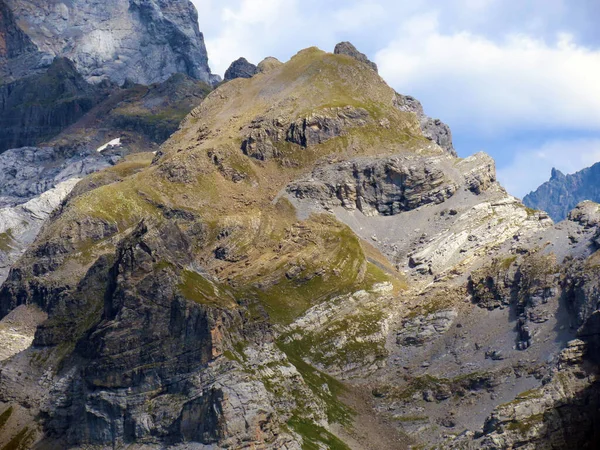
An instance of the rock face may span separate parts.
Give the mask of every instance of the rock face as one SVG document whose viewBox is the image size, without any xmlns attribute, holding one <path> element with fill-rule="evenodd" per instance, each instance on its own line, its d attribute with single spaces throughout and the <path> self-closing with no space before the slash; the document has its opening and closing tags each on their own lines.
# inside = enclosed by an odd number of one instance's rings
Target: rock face
<svg viewBox="0 0 600 450">
<path fill-rule="evenodd" d="M 413 113 L 417 115 L 424 136 L 428 139 L 434 142 L 454 156 L 458 156 L 453 146 L 451 130 L 446 124 L 437 119 L 433 119 L 425 115 L 421 103 L 413 97 L 396 94 L 395 103 L 399 110 Z"/>
<path fill-rule="evenodd" d="M 288 192 L 299 199 L 313 199 L 328 207 L 342 206 L 350 210 L 357 209 L 367 216 L 379 214 L 384 215 L 395 215 L 431 203 L 442 203 L 456 192 L 459 187 L 447 179 L 436 157 L 430 160 L 405 157 L 392 157 L 354 160 L 330 166 L 320 167 L 314 171 L 308 179 L 300 181 L 288 187 Z"/>
<path fill-rule="evenodd" d="M 336 45 L 334 51 L 335 54 L 347 55 L 367 65 L 376 72 L 378 72 L 378 68 L 376 64 L 369 60 L 366 55 L 358 51 L 354 45 L 349 42 L 341 42 Z"/>
<path fill-rule="evenodd" d="M 225 73 L 224 80 L 229 81 L 238 78 L 250 78 L 259 72 L 258 67 L 253 64 L 249 63 L 246 59 L 242 57 L 232 63 Z"/>
<path fill-rule="evenodd" d="M 101 101 L 111 92 L 110 86 L 93 86 L 87 83 L 68 59 L 57 58 L 44 73 L 26 77 L 10 83 L 0 85 L 0 152 L 12 148 L 38 144 L 55 136 L 68 126 L 74 123 Z"/>
<path fill-rule="evenodd" d="M 524 204 L 531 208 L 547 211 L 550 216 L 557 222 L 565 219 L 570 211 L 579 203 L 585 200 L 600 201 L 600 162 L 590 167 L 582 170 L 574 174 L 564 175 L 558 169 L 553 169 L 550 180 L 539 187 L 534 191 L 525 196 L 523 200 Z"/>
<path fill-rule="evenodd" d="M 189 0 L 150 1 L 130 0 L 116 0 L 100 3 L 83 0 L 67 2 L 49 2 L 34 0 L 3 0 L 11 10 L 19 29 L 28 37 L 16 38 L 17 43 L 24 40 L 33 44 L 46 60 L 56 57 L 63 57 L 73 61 L 78 71 L 88 82 L 96 84 L 106 79 L 121 85 L 127 80 L 146 85 L 165 80 L 174 73 L 182 73 L 207 83 L 214 81 L 207 63 L 208 59 L 202 35 L 198 28 L 197 12 Z"/>
<path fill-rule="evenodd" d="M 197 16 L 193 5 L 187 0 L 159 2 L 116 0 L 99 6 L 88 1 L 70 2 L 65 3 L 11 0 L 0 3 L 0 125 L 0 152 L 12 148 L 37 145 L 46 142 L 74 123 L 112 94 L 119 92 L 117 86 L 126 82 L 129 89 L 136 83 L 146 85 L 185 77 L 211 84 L 217 80 L 210 74 L 202 36 L 197 27 Z M 190 108 L 169 111 L 173 116 L 177 115 L 176 123 L 155 123 L 147 125 L 147 129 L 154 128 L 158 139 L 165 140 L 176 128 Z M 147 99 L 142 109 L 155 109 L 160 105 L 150 106 Z M 173 92 L 178 97 L 181 101 L 182 93 Z"/>
<path fill-rule="evenodd" d="M 4 61 L 17 58 L 25 54 L 35 52 L 36 47 L 31 40 L 16 23 L 15 18 L 11 10 L 4 0 L 0 4 L 0 58 Z"/>
<path fill-rule="evenodd" d="M 300 146 L 304 148 L 320 144 L 349 132 L 352 128 L 363 127 L 371 120 L 367 111 L 361 108 L 347 107 L 343 108 L 328 108 L 318 113 L 314 113 L 290 123 L 284 122 L 281 117 L 269 120 L 265 117 L 256 118 L 249 126 L 241 148 L 244 154 L 260 160 L 267 160 L 284 156 L 277 148 L 278 143 L 286 142 Z"/>
<path fill-rule="evenodd" d="M 582 203 L 564 223 L 555 225 L 547 215 L 527 208 L 498 184 L 493 160 L 483 152 L 460 160 L 430 134 L 417 101 L 397 95 L 365 62 L 311 48 L 260 75 L 222 84 L 185 118 L 177 131 L 154 154 L 134 152 L 153 137 L 146 127 L 114 128 L 124 115 L 160 115 L 177 103 L 158 101 L 174 88 L 127 86 L 57 138 L 53 147 L 6 152 L 2 160 L 10 169 L 0 180 L 11 209 L 3 218 L 26 212 L 48 192 L 74 180 L 64 175 L 91 166 L 90 155 L 110 166 L 86 176 L 66 196 L 12 266 L 0 290 L 0 340 L 11 345 L 0 364 L 0 445 L 47 448 L 249 448 L 298 450 L 304 448 L 489 448 L 593 448 L 597 447 L 599 331 L 598 297 L 600 216 L 597 204 Z M 16 234 L 9 224 L 0 246 L 10 257 Z"/>
</svg>

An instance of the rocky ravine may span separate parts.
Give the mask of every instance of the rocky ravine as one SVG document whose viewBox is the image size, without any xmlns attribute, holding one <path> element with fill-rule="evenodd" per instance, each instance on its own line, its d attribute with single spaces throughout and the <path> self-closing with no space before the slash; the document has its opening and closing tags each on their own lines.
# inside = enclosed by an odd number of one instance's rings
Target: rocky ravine
<svg viewBox="0 0 600 450">
<path fill-rule="evenodd" d="M 396 94 L 358 54 L 329 54 L 314 48 L 302 51 L 285 64 L 273 64 L 249 78 L 231 80 L 211 93 L 149 162 L 130 171 L 117 164 L 82 180 L 43 228 L 33 244 L 14 265 L 0 291 L 0 337 L 16 349 L 3 355 L 0 374 L 0 444 L 65 448 L 218 448 L 317 449 L 428 448 L 595 448 L 598 442 L 598 316 L 597 290 L 598 204 L 582 203 L 563 224 L 554 225 L 546 214 L 529 210 L 497 184 L 493 160 L 482 153 L 462 160 L 455 156 L 446 128 L 426 118 L 416 100 Z"/>
</svg>

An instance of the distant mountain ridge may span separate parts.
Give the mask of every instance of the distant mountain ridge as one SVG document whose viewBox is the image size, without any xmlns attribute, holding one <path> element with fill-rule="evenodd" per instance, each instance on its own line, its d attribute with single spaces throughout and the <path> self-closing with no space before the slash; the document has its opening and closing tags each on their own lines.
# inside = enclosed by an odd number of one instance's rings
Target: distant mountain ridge
<svg viewBox="0 0 600 450">
<path fill-rule="evenodd" d="M 596 202 L 600 201 L 600 163 L 597 163 L 592 166 L 584 169 L 574 174 L 570 174 L 566 175 L 553 167 L 550 180 L 539 187 L 523 198 L 523 203 L 530 208 L 546 211 L 556 223 L 557 222 L 564 220 L 572 209 L 582 201 L 589 200 Z"/>
</svg>

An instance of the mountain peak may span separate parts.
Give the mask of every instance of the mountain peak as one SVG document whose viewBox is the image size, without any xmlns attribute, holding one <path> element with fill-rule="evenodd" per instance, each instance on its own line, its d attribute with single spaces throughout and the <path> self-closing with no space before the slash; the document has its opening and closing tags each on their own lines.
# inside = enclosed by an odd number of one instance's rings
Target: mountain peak
<svg viewBox="0 0 600 450">
<path fill-rule="evenodd" d="M 367 56 L 359 51 L 357 49 L 352 43 L 346 41 L 338 43 L 335 47 L 334 52 L 336 54 L 341 54 L 349 56 L 355 59 L 368 65 L 372 69 L 376 72 L 378 72 L 378 68 L 376 64 L 369 60 Z"/>
<path fill-rule="evenodd" d="M 555 168 L 552 168 L 551 175 L 551 180 L 557 180 L 565 178 L 565 175 L 559 170 Z"/>
<path fill-rule="evenodd" d="M 572 174 L 564 174 L 556 168 L 552 169 L 550 180 L 544 183 L 535 190 L 530 193 L 523 198 L 523 203 L 527 206 L 535 209 L 547 211 L 554 221 L 558 222 L 563 220 L 568 217 L 569 212 L 580 203 L 586 200 L 590 200 L 596 202 L 600 201 L 600 190 L 599 186 L 600 174 L 600 163 L 597 163 L 592 166 Z"/>
<path fill-rule="evenodd" d="M 225 81 L 229 81 L 238 78 L 250 78 L 258 73 L 258 69 L 256 65 L 250 63 L 243 57 L 241 57 L 232 63 L 225 73 L 224 78 Z"/>
</svg>

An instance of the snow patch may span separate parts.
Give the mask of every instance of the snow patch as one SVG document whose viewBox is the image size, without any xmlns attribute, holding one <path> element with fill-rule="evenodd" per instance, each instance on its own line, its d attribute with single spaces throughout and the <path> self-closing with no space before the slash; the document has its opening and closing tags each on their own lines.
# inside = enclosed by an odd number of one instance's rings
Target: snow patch
<svg viewBox="0 0 600 450">
<path fill-rule="evenodd" d="M 120 138 L 116 138 L 105 144 L 97 149 L 97 152 L 101 153 L 110 147 L 111 148 L 116 147 L 120 147 L 121 145 L 121 140 Z"/>
</svg>

